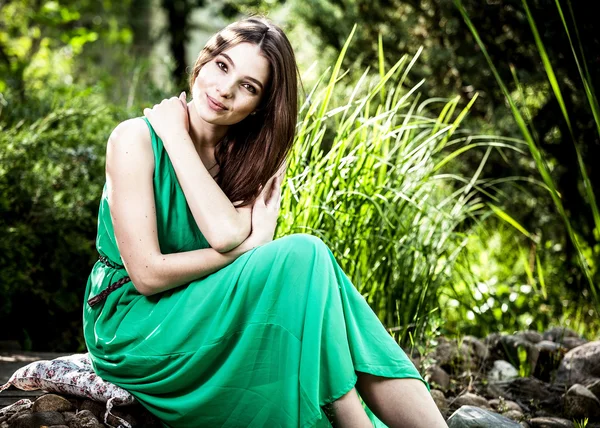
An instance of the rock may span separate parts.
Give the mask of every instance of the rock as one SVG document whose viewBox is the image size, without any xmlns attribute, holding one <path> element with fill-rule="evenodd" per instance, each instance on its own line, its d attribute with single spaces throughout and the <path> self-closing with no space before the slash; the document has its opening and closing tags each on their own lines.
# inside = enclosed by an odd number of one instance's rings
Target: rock
<svg viewBox="0 0 600 428">
<path fill-rule="evenodd" d="M 524 417 L 523 413 L 521 411 L 517 410 L 509 410 L 505 412 L 502 415 L 514 421 L 520 422 Z"/>
<path fill-rule="evenodd" d="M 495 347 L 496 345 L 499 341 L 502 336 L 502 334 L 494 332 L 489 334 L 484 338 L 483 343 L 489 347 Z"/>
<path fill-rule="evenodd" d="M 532 428 L 573 428 L 574 426 L 573 422 L 569 420 L 561 418 L 551 417 L 536 417 L 528 421 L 531 427 Z"/>
<path fill-rule="evenodd" d="M 455 411 L 448 419 L 447 422 L 449 428 L 521 428 L 520 424 L 510 419 L 487 410 L 472 406 L 466 405 Z"/>
<path fill-rule="evenodd" d="M 543 340 L 535 344 L 537 349 L 541 351 L 550 352 L 557 352 L 561 350 L 565 349 L 561 343 L 554 342 L 546 340 Z"/>
<path fill-rule="evenodd" d="M 570 350 L 577 347 L 585 344 L 589 342 L 585 339 L 578 337 L 565 337 L 564 339 L 559 342 L 568 350 Z"/>
<path fill-rule="evenodd" d="M 100 421 L 104 421 L 104 416 L 106 412 L 106 407 L 103 403 L 89 399 L 85 399 L 81 404 L 79 408 L 80 411 L 85 410 L 89 411 Z"/>
<path fill-rule="evenodd" d="M 515 402 L 510 400 L 506 400 L 502 398 L 496 399 L 489 400 L 488 404 L 489 404 L 491 408 L 500 413 L 503 413 L 511 410 L 515 410 L 521 412 L 522 412 L 521 406 Z"/>
<path fill-rule="evenodd" d="M 539 380 L 532 377 L 526 378 L 519 378 L 506 382 L 489 383 L 487 389 L 487 393 L 494 396 L 502 396 L 509 400 L 519 403 L 525 412 L 530 412 L 532 406 L 536 409 L 548 410 L 548 415 L 554 415 L 562 409 L 562 400 L 561 396 L 565 389 L 559 385 L 553 385 Z"/>
<path fill-rule="evenodd" d="M 533 374 L 535 377 L 546 382 L 551 380 L 561 361 L 567 351 L 568 350 L 559 343 L 546 340 L 543 340 L 535 345 L 539 352 L 538 360 Z"/>
<path fill-rule="evenodd" d="M 492 382 L 497 381 L 502 381 L 511 380 L 517 378 L 519 374 L 518 370 L 512 365 L 508 362 L 503 360 L 495 360 L 493 367 L 488 374 L 488 380 Z"/>
<path fill-rule="evenodd" d="M 476 360 L 478 364 L 479 364 L 488 358 L 489 354 L 489 350 L 485 344 L 474 336 L 466 336 L 462 338 L 460 349 L 460 353 L 464 359 L 464 354 L 465 350 L 468 354 L 468 358 L 472 360 Z"/>
<path fill-rule="evenodd" d="M 565 396 L 565 413 L 572 418 L 595 418 L 600 417 L 600 400 L 584 386 L 579 384 L 574 384 L 567 392 Z"/>
<path fill-rule="evenodd" d="M 571 350 L 566 353 L 559 366 L 556 377 L 556 381 L 570 386 L 576 383 L 592 382 L 597 379 L 600 379 L 600 341 L 592 341 Z"/>
<path fill-rule="evenodd" d="M 588 381 L 584 383 L 584 387 L 585 385 L 591 393 L 592 392 L 599 400 L 600 398 L 600 379 L 595 379 L 597 380 Z"/>
<path fill-rule="evenodd" d="M 517 336 L 507 335 L 509 336 L 503 336 L 500 341 L 500 345 L 506 357 L 506 360 L 518 368 L 523 364 L 525 364 L 530 374 L 533 374 L 539 357 L 539 351 L 534 344 Z M 520 348 L 525 351 L 525 361 L 521 363 L 519 352 Z"/>
<path fill-rule="evenodd" d="M 542 334 L 538 332 L 530 330 L 519 332 L 513 335 L 529 342 L 533 344 L 536 344 L 544 340 L 544 338 Z"/>
<path fill-rule="evenodd" d="M 21 414 L 16 414 L 14 418 L 9 419 L 8 423 L 10 428 L 38 428 L 34 425 L 33 414 L 31 413 L 25 413 Z"/>
<path fill-rule="evenodd" d="M 73 405 L 67 399 L 55 394 L 45 394 L 36 399 L 32 407 L 32 412 L 38 412 L 53 411 L 60 412 L 73 410 Z"/>
<path fill-rule="evenodd" d="M 449 409 L 448 402 L 443 392 L 439 390 L 433 389 L 430 392 L 433 399 L 436 405 L 442 414 L 443 416 Z"/>
<path fill-rule="evenodd" d="M 62 412 L 63 416 L 67 425 L 70 425 L 72 420 L 75 418 L 75 412 Z"/>
<path fill-rule="evenodd" d="M 107 421 L 110 425 L 117 426 L 121 423 L 115 416 L 120 418 L 128 422 L 132 426 L 139 426 L 137 421 L 135 417 L 128 412 L 124 412 L 120 410 L 113 408 L 110 415 L 108 416 Z M 145 424 L 141 426 L 146 426 Z"/>
<path fill-rule="evenodd" d="M 568 328 L 564 327 L 553 327 L 543 332 L 543 339 L 555 342 L 559 342 L 565 338 L 572 337 L 579 338 L 579 335 L 574 331 Z"/>
<path fill-rule="evenodd" d="M 88 410 L 83 410 L 76 413 L 73 419 L 69 423 L 70 428 L 104 428 L 104 425 L 99 422 L 97 418 L 93 414 L 93 413 Z"/>
<path fill-rule="evenodd" d="M 52 411 L 46 411 L 42 412 L 30 412 L 17 414 L 8 421 L 10 428 L 37 428 L 43 426 L 64 425 L 65 421 L 61 413 Z"/>
<path fill-rule="evenodd" d="M 56 411 L 43 411 L 41 412 L 36 412 L 32 413 L 34 419 L 34 423 L 45 426 L 60 425 L 64 425 L 65 421 L 61 413 Z"/>
<path fill-rule="evenodd" d="M 489 408 L 489 404 L 485 398 L 475 394 L 471 393 L 465 393 L 454 400 L 451 404 L 452 408 L 456 408 L 460 407 L 464 405 L 471 406 L 486 408 Z"/>
<path fill-rule="evenodd" d="M 435 385 L 444 391 L 447 390 L 450 384 L 450 377 L 448 373 L 437 365 L 434 365 L 429 367 L 426 371 L 426 381 L 430 383 Z"/>
<path fill-rule="evenodd" d="M 433 353 L 433 357 L 437 363 L 439 367 L 449 366 L 455 361 L 458 356 L 458 349 L 455 341 L 451 341 L 442 337 L 438 338 L 438 344 Z"/>
</svg>

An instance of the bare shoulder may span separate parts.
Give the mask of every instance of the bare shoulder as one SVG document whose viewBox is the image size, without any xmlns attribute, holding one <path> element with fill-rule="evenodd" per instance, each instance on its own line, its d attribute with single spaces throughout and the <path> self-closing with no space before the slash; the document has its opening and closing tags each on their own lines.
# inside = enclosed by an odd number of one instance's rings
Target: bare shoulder
<svg viewBox="0 0 600 428">
<path fill-rule="evenodd" d="M 125 163 L 129 163 L 131 167 L 153 168 L 153 155 L 150 132 L 145 122 L 142 118 L 132 118 L 119 123 L 112 132 L 107 143 L 107 150 L 106 154 L 107 168 L 110 168 L 111 164 L 119 167 Z"/>
<path fill-rule="evenodd" d="M 119 123 L 112 132 L 109 139 L 109 143 L 112 142 L 127 145 L 133 145 L 140 143 L 147 145 L 150 141 L 150 133 L 148 127 L 142 118 L 131 118 Z"/>
</svg>

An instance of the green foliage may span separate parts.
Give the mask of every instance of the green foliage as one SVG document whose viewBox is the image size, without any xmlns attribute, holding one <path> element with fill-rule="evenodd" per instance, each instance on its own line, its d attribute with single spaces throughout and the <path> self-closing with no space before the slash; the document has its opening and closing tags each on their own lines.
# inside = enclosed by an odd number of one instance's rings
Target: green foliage
<svg viewBox="0 0 600 428">
<path fill-rule="evenodd" d="M 102 98 L 90 90 L 79 91 L 64 89 L 60 100 L 37 99 L 29 98 L 28 105 L 31 111 L 17 107 L 21 102 L 18 96 L 7 95 L 3 111 L 9 113 L 0 117 L 0 227 L 0 292 L 1 296 L 0 317 L 4 325 L 19 325 L 26 332 L 19 339 L 29 338 L 37 349 L 71 350 L 80 347 L 80 318 L 85 280 L 96 257 L 95 242 L 98 202 L 104 180 L 104 158 L 106 139 L 116 124 L 119 112 L 105 105 Z M 3 336 L 22 332 L 11 330 L 3 332 Z"/>
<path fill-rule="evenodd" d="M 556 324 L 567 326 L 582 335 L 594 338 L 600 331 L 600 324 L 596 316 L 594 302 L 582 300 L 580 294 L 567 289 L 570 273 L 565 269 L 567 257 L 563 245 L 549 234 L 536 235 L 533 240 L 527 237 L 532 233 L 524 234 L 502 219 L 492 216 L 483 219 L 471 229 L 468 242 L 454 269 L 454 281 L 442 291 L 440 304 L 444 311 L 445 328 L 447 332 L 473 335 L 481 337 L 493 332 L 527 330 L 544 331 L 548 326 Z M 542 211 L 538 215 L 547 215 Z"/>
<path fill-rule="evenodd" d="M 11 89 L 24 98 L 29 96 L 28 90 L 39 90 L 51 86 L 68 85 L 73 82 L 73 70 L 74 59 L 80 56 L 89 44 L 102 44 L 104 48 L 130 44 L 132 37 L 131 30 L 123 23 L 130 1 L 119 2 L 83 0 L 50 1 L 12 0 L 5 3 L 0 9 L 0 92 Z"/>
<path fill-rule="evenodd" d="M 597 293 L 594 278 L 595 272 L 595 266 L 591 260 L 595 260 L 599 254 L 594 254 L 594 249 L 600 245 L 592 245 L 588 247 L 592 250 L 592 257 L 586 258 L 585 248 L 582 239 L 577 234 L 552 176 L 543 152 L 540 149 L 540 144 L 535 137 L 535 130 L 530 129 L 525 121 L 523 112 L 517 105 L 509 92 L 485 46 L 479 36 L 460 0 L 454 0 L 482 51 L 508 102 L 511 110 L 534 159 L 540 174 L 551 196 L 555 206 L 565 225 L 570 242 L 576 250 L 580 267 L 587 279 L 590 293 L 598 304 L 600 301 L 600 297 Z M 528 7 L 527 1 L 523 0 L 523 5 L 541 57 L 552 89 L 558 103 L 561 107 L 561 111 L 570 133 L 576 155 L 585 193 L 583 197 L 591 209 L 593 214 L 595 229 L 600 231 L 600 216 L 594 195 L 594 191 L 580 153 L 577 143 L 573 134 L 573 130 L 560 88 L 556 80 L 556 75 L 548 58 L 546 50 L 539 36 L 535 22 Z M 583 81 L 586 88 L 591 88 L 591 83 L 582 71 L 571 39 L 569 39 Z M 597 100 L 595 94 L 589 90 L 587 92 L 590 105 L 593 111 L 597 112 Z M 600 118 L 597 113 L 593 115 L 597 121 L 598 135 L 600 137 Z M 559 0 L 555 3 L 558 9 L 562 11 Z M 564 20 L 566 33 L 568 33 L 568 29 Z M 594 236 L 598 237 L 598 232 L 594 232 Z"/>
<path fill-rule="evenodd" d="M 326 74 L 322 75 L 302 108 L 296 143 L 288 165 L 288 179 L 282 195 L 282 212 L 278 228 L 278 236 L 296 232 L 306 232 L 320 236 L 334 252 L 345 271 L 385 324 L 398 332 L 399 340 L 406 345 L 411 340 L 421 341 L 435 320 L 439 291 L 452 281 L 452 269 L 466 242 L 465 222 L 480 215 L 482 206 L 477 197 L 477 175 L 464 179 L 464 185 L 454 192 L 449 182 L 457 177 L 441 175 L 441 168 L 470 147 L 461 143 L 457 129 L 469 106 L 457 112 L 457 98 L 439 106 L 433 99 L 419 103 L 419 85 L 405 88 L 404 83 L 416 58 L 409 64 L 405 56 L 388 70 L 381 68 L 379 75 L 365 71 L 341 105 L 331 105 L 343 76 L 340 66 L 352 33 L 324 85 Z M 498 142 L 486 142 L 490 148 Z"/>
<path fill-rule="evenodd" d="M 530 363 L 528 361 L 528 353 L 526 347 L 519 345 L 517 351 L 518 351 L 519 367 L 519 377 L 529 377 L 532 372 Z"/>
</svg>

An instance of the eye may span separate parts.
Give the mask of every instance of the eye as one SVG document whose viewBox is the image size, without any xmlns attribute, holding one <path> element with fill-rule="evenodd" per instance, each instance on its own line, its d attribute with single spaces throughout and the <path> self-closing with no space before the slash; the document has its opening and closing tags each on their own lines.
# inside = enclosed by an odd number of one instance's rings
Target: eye
<svg viewBox="0 0 600 428">
<path fill-rule="evenodd" d="M 252 86 L 248 84 L 244 84 L 250 92 L 254 94 L 256 93 L 256 89 Z"/>
<path fill-rule="evenodd" d="M 226 71 L 227 66 L 222 62 L 218 61 L 216 62 L 218 66 L 221 70 L 225 71 Z M 221 68 L 221 63 L 225 68 L 225 70 L 223 68 L 222 66 Z"/>
</svg>

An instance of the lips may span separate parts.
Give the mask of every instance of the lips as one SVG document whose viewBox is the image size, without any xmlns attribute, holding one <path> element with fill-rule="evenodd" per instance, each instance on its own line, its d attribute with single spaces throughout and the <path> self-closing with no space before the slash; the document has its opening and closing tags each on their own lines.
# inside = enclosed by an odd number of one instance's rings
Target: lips
<svg viewBox="0 0 600 428">
<path fill-rule="evenodd" d="M 215 106 L 224 110 L 227 110 L 227 107 L 224 105 L 220 103 L 213 98 L 208 95 L 207 96 L 207 97 L 210 103 L 211 103 Z"/>
</svg>

